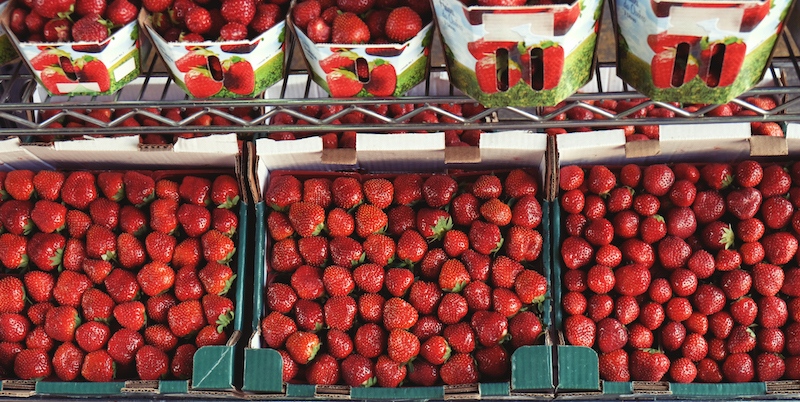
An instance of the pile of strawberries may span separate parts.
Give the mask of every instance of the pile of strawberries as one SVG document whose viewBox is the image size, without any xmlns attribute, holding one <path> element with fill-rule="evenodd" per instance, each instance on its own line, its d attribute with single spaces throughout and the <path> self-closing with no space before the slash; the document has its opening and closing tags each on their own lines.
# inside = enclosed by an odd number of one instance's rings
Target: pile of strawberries
<svg viewBox="0 0 800 402">
<path fill-rule="evenodd" d="M 189 132 L 174 134 L 142 134 L 139 141 L 144 144 L 172 144 L 179 138 L 191 138 L 210 135 L 203 133 L 194 133 Z M 169 119 L 178 122 L 190 117 L 199 112 L 203 111 L 203 108 L 186 108 L 182 110 L 178 108 L 147 108 L 143 110 Z M 111 109 L 104 108 L 89 110 L 72 110 L 106 123 L 113 121 L 130 112 L 131 109 Z M 46 128 L 50 129 L 92 127 L 99 126 L 73 116 L 65 116 L 50 123 Z M 187 126 L 231 126 L 236 124 L 218 115 L 207 113 L 190 121 Z M 164 124 L 150 117 L 138 114 L 124 120 L 118 127 L 131 127 L 132 133 L 127 135 L 134 135 L 135 127 L 148 126 L 163 126 Z M 237 107 L 225 111 L 245 120 L 251 120 L 258 114 L 253 108 L 243 107 Z M 50 142 L 62 139 L 69 139 L 73 136 L 59 136 L 50 134 L 34 136 L 36 141 L 43 142 Z M 46 121 L 61 111 L 56 109 L 42 111 L 40 121 Z M 81 139 L 84 135 L 77 135 L 74 139 Z M 92 135 L 94 136 L 105 137 L 105 135 Z"/>
<path fill-rule="evenodd" d="M 624 125 L 616 128 L 624 129 L 627 141 L 635 141 L 659 139 L 659 125 Z M 627 101 L 605 100 L 596 102 L 592 101 L 584 101 L 613 113 L 622 113 L 638 105 L 648 99 L 632 99 Z M 753 116 L 757 114 L 749 109 L 744 109 L 738 104 L 732 102 L 727 104 L 721 105 L 705 114 L 706 117 L 744 116 Z M 597 120 L 606 118 L 584 108 L 576 107 L 558 115 L 553 120 L 557 121 L 570 120 Z M 625 117 L 631 119 L 648 117 L 657 118 L 675 118 L 675 113 L 671 110 L 651 105 Z M 783 130 L 779 124 L 774 122 L 751 122 L 751 131 L 752 135 L 784 136 Z M 775 99 L 769 96 L 746 97 L 745 101 L 764 110 L 772 110 L 777 106 Z M 587 126 L 572 129 L 552 128 L 544 130 L 552 136 L 570 131 L 576 132 L 597 130 Z M 709 105 L 705 104 L 689 104 L 682 107 L 686 112 L 694 112 Z M 563 102 L 555 106 L 543 108 L 543 114 L 550 114 L 563 107 L 567 104 Z M 680 103 L 671 103 L 676 107 L 681 107 Z"/>
<path fill-rule="evenodd" d="M 547 293 L 547 282 L 541 271 L 542 236 L 537 230 L 542 218 L 536 179 L 525 170 L 514 170 L 501 176 L 472 174 L 457 181 L 449 175 L 400 174 L 393 179 L 363 176 L 363 182 L 351 175 L 295 177 L 289 174 L 274 174 L 264 199 L 275 210 L 267 217 L 270 237 L 269 277 L 266 295 L 268 312 L 260 327 L 267 347 L 277 349 L 283 358 L 283 380 L 321 384 L 397 387 L 405 380 L 417 385 L 478 383 L 479 379 L 507 379 L 510 371 L 510 357 L 515 348 L 541 342 L 542 327 L 538 305 Z"/>
<path fill-rule="evenodd" d="M 479 146 L 481 130 L 445 130 L 446 146 Z M 356 148 L 356 131 L 351 131 L 325 133 L 321 135 L 324 148 Z M 365 108 L 386 117 L 398 118 L 424 105 L 406 104 L 368 104 Z M 486 109 L 480 104 L 464 103 L 466 104 L 442 104 L 436 105 L 444 110 L 457 116 L 466 117 L 472 117 L 482 112 Z M 319 119 L 325 119 L 344 110 L 343 105 L 314 106 L 303 106 L 299 111 L 307 116 Z M 332 121 L 331 124 L 385 124 L 381 120 L 358 111 L 352 111 L 338 119 Z M 433 111 L 428 110 L 417 114 L 403 123 L 425 124 L 456 123 L 456 120 L 446 116 L 439 116 Z M 278 113 L 270 121 L 270 125 L 285 125 L 289 126 L 311 124 L 305 120 L 296 118 L 285 113 Z M 268 138 L 276 140 L 293 140 L 299 137 L 318 135 L 318 133 L 300 133 L 289 131 L 272 132 Z M 405 133 L 408 131 L 390 131 L 390 133 Z"/>
<path fill-rule="evenodd" d="M 734 165 L 722 163 L 638 166 L 628 165 L 613 169 L 600 165 L 588 167 L 568 166 L 561 168 L 560 181 L 565 239 L 559 248 L 566 268 L 563 277 L 565 292 L 561 302 L 566 315 L 562 329 L 570 345 L 594 347 L 599 353 L 600 378 L 611 381 L 633 380 L 717 383 L 800 379 L 800 272 L 795 261 L 800 233 L 800 188 L 792 185 L 800 180 L 800 163 L 785 166 L 747 161 Z"/>
<path fill-rule="evenodd" d="M 233 236 L 238 225 L 238 216 L 229 209 L 239 201 L 238 181 L 226 174 L 212 178 L 185 175 L 177 181 L 165 177 L 160 179 L 135 171 L 99 173 L 19 170 L 0 173 L 0 222 L 4 232 L 0 237 L 0 264 L 6 273 L 0 280 L 0 375 L 4 378 L 34 379 L 55 378 L 68 382 L 80 378 L 97 382 L 134 378 L 153 380 L 164 378 L 190 379 L 194 353 L 200 346 L 225 344 L 229 336 L 234 304 L 226 295 L 236 275 L 228 265 L 235 251 Z"/>
<path fill-rule="evenodd" d="M 380 44 L 403 43 L 413 38 L 431 19 L 430 2 L 419 0 L 411 0 L 404 2 L 392 0 L 305 0 L 296 4 L 291 11 L 293 24 L 305 33 L 309 39 L 316 43 L 353 44 Z"/>
<path fill-rule="evenodd" d="M 277 0 L 264 2 L 252 0 L 225 0 L 221 2 L 206 0 L 143 0 L 143 6 L 152 13 L 150 17 L 153 28 L 169 42 L 190 42 L 195 43 L 207 41 L 240 41 L 252 39 L 267 31 L 285 18 L 288 0 Z M 253 49 L 247 48 L 239 51 L 246 54 Z M 240 52 L 234 48 L 232 52 Z"/>
<path fill-rule="evenodd" d="M 18 3 L 19 7 L 13 10 L 9 24 L 12 31 L 22 42 L 103 42 L 118 28 L 135 21 L 138 16 L 139 8 L 127 0 L 114 0 L 108 5 L 105 0 L 26 0 Z M 92 49 L 84 47 L 75 50 L 90 51 Z"/>
</svg>

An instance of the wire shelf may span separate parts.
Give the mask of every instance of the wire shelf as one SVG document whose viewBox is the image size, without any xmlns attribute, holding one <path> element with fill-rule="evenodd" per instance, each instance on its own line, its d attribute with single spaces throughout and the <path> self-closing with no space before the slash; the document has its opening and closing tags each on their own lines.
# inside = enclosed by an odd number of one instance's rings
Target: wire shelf
<svg viewBox="0 0 800 402">
<path fill-rule="evenodd" d="M 744 109 L 752 111 L 755 115 L 718 117 L 705 115 L 718 105 L 705 106 L 696 111 L 688 111 L 674 104 L 647 100 L 624 112 L 614 113 L 593 105 L 591 101 L 606 99 L 620 100 L 646 98 L 624 84 L 621 92 L 605 92 L 601 80 L 601 70 L 613 67 L 613 63 L 596 63 L 593 80 L 599 91 L 594 93 L 577 93 L 566 100 L 564 106 L 545 114 L 543 108 L 514 107 L 490 108 L 472 117 L 457 116 L 436 105 L 475 103 L 471 98 L 461 95 L 450 85 L 448 96 L 430 95 L 431 74 L 445 72 L 444 67 L 428 67 L 428 79 L 423 82 L 425 95 L 393 98 L 308 98 L 313 81 L 304 69 L 292 69 L 289 65 L 297 48 L 295 38 L 287 37 L 287 59 L 284 78 L 280 83 L 280 97 L 273 99 L 194 99 L 184 94 L 180 99 L 170 99 L 167 94 L 175 90 L 181 91 L 166 72 L 159 57 L 152 57 L 144 73 L 132 83 L 137 89 L 132 99 L 123 99 L 120 91 L 110 97 L 46 97 L 22 62 L 5 67 L 0 73 L 0 125 L 5 136 L 146 134 L 209 133 L 232 132 L 243 134 L 265 134 L 287 130 L 287 126 L 268 124 L 270 118 L 281 112 L 310 123 L 291 126 L 290 131 L 298 133 L 324 133 L 334 131 L 385 132 L 401 130 L 408 131 L 431 131 L 432 124 L 411 122 L 412 117 L 429 110 L 452 121 L 435 124 L 435 131 L 476 129 L 485 131 L 514 130 L 541 131 L 548 128 L 575 128 L 580 127 L 607 128 L 632 125 L 698 124 L 744 122 L 800 122 L 800 85 L 787 85 L 787 82 L 800 82 L 800 62 L 792 49 L 793 41 L 787 29 L 781 35 L 789 57 L 775 57 L 764 75 L 772 80 L 771 86 L 755 88 L 733 101 Z M 416 104 L 416 109 L 395 119 L 383 116 L 364 106 L 369 105 L 400 104 Z M 311 105 L 342 105 L 344 110 L 323 119 L 308 117 L 299 111 L 300 107 Z M 673 111 L 676 118 L 646 117 L 624 119 L 651 104 Z M 603 118 L 592 120 L 555 120 L 558 115 L 576 107 L 585 108 Z M 85 109 L 131 109 L 108 122 L 103 122 L 86 115 Z M 375 118 L 382 123 L 334 124 L 336 120 L 354 110 Z M 304 98 L 286 98 L 289 76 L 298 76 L 305 81 Z M 192 109 L 192 114 L 177 122 L 147 110 L 170 108 Z M 780 100 L 778 108 L 766 110 L 745 101 L 748 96 L 773 96 Z M 64 128 L 52 129 L 47 126 L 65 116 L 88 123 L 94 127 Z M 229 126 L 205 126 L 191 125 L 195 120 L 204 115 L 220 116 L 231 122 Z M 136 115 L 149 117 L 164 125 L 158 126 L 126 127 L 122 125 L 125 120 Z M 252 120 L 243 119 L 232 113 L 233 108 L 252 108 L 260 113 Z M 36 119 L 36 111 L 58 110 L 43 122 Z M 160 92 L 160 97 L 144 96 Z"/>
</svg>

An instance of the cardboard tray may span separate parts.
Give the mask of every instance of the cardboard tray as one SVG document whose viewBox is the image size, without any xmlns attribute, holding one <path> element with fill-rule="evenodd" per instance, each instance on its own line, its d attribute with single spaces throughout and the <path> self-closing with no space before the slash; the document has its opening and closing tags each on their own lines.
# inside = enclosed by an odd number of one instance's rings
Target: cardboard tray
<svg viewBox="0 0 800 402">
<path fill-rule="evenodd" d="M 352 45 L 334 44 L 321 44 L 315 43 L 308 38 L 303 31 L 293 24 L 292 8 L 286 18 L 290 29 L 297 38 L 305 61 L 313 80 L 333 97 L 345 97 L 402 96 L 412 88 L 426 79 L 429 71 L 429 61 L 434 25 L 432 21 L 422 28 L 418 34 L 404 43 L 398 44 L 356 44 Z M 346 57 L 354 61 L 350 68 L 341 68 L 337 70 L 345 70 L 355 77 L 355 64 L 360 58 L 370 64 L 370 80 L 372 75 L 372 67 L 377 64 L 387 64 L 392 66 L 396 76 L 394 91 L 390 94 L 379 91 L 370 92 L 369 79 L 362 81 L 361 89 L 354 94 L 331 93 L 328 84 L 328 78 L 333 70 L 326 69 L 323 65 L 326 59 L 333 59 Z"/>
<path fill-rule="evenodd" d="M 45 43 L 21 42 L 10 29 L 10 19 L 18 0 L 9 0 L 5 9 L 0 16 L 0 21 L 13 46 L 24 61 L 38 83 L 47 89 L 50 94 L 81 95 L 112 94 L 139 75 L 141 71 L 140 62 L 140 47 L 139 27 L 136 20 L 114 31 L 104 42 L 79 42 Z M 78 62 L 88 62 L 98 60 L 108 68 L 109 83 L 81 81 L 79 76 L 70 74 L 64 75 L 61 66 L 68 62 L 76 69 L 80 68 Z M 58 53 L 61 61 L 58 66 L 45 67 L 41 69 L 35 68 L 32 60 L 44 52 Z M 42 79 L 43 71 L 63 76 L 60 80 L 49 87 Z"/>
<path fill-rule="evenodd" d="M 167 42 L 153 27 L 150 20 L 150 13 L 142 8 L 138 21 L 164 61 L 176 83 L 187 93 L 196 98 L 254 98 L 283 78 L 284 73 L 285 21 L 281 21 L 271 28 L 251 40 L 244 41 L 222 42 L 207 41 L 198 43 L 176 42 Z M 208 95 L 202 89 L 188 88 L 184 79 L 190 71 L 178 67 L 176 63 L 182 58 L 195 54 L 206 56 L 206 64 L 194 67 L 205 72 L 219 70 L 220 76 L 211 75 L 212 80 L 220 86 L 216 93 Z M 252 91 L 248 91 L 244 88 L 233 88 L 228 85 L 233 82 L 224 78 L 228 75 L 227 64 L 232 65 L 245 62 L 253 71 Z"/>
<path fill-rule="evenodd" d="M 661 153 L 638 157 L 627 157 L 623 130 L 611 130 L 588 133 L 558 134 L 559 148 L 558 160 L 553 160 L 549 163 L 554 172 L 558 172 L 561 166 L 602 164 L 612 166 L 620 166 L 631 163 L 644 166 L 658 163 L 703 162 L 723 162 L 734 163 L 751 158 L 752 141 L 756 136 L 750 138 L 749 123 L 716 125 L 685 125 L 661 126 L 663 131 L 667 127 L 667 135 L 662 131 Z M 668 398 L 692 397 L 722 399 L 737 397 L 763 397 L 769 394 L 780 394 L 782 398 L 800 392 L 800 387 L 796 381 L 788 381 L 708 384 L 702 383 L 679 384 L 665 381 L 657 382 L 610 382 L 599 379 L 598 354 L 593 348 L 566 345 L 559 334 L 559 343 L 555 350 L 557 365 L 557 397 L 572 398 L 622 398 L 627 396 L 659 399 L 660 394 Z M 554 197 L 551 213 L 551 225 L 553 244 L 552 253 L 554 308 L 554 329 L 560 333 L 563 327 L 564 314 L 560 302 L 564 292 L 562 288 L 562 274 L 565 270 L 560 252 L 560 246 L 564 239 L 562 213 L 558 199 Z M 796 158 L 800 151 L 798 140 L 799 126 L 787 129 L 787 138 L 777 138 L 788 142 L 791 156 Z M 775 162 L 787 160 L 786 154 L 773 154 L 755 160 Z M 558 194 L 557 177 L 551 192 Z"/>
<path fill-rule="evenodd" d="M 794 0 L 735 0 L 720 2 L 697 0 L 689 2 L 670 0 L 622 0 L 616 2 L 615 12 L 619 26 L 616 34 L 618 75 L 643 94 L 655 100 L 723 104 L 749 90 L 761 80 L 771 59 L 776 41 L 794 4 Z M 724 49 L 724 53 L 713 57 L 713 53 Z"/>
<path fill-rule="evenodd" d="M 245 352 L 244 381 L 242 390 L 251 398 L 266 397 L 312 399 L 352 398 L 357 399 L 410 399 L 414 400 L 451 398 L 466 399 L 488 398 L 512 395 L 523 395 L 530 398 L 552 398 L 552 346 L 544 345 L 519 348 L 511 357 L 512 370 L 510 383 L 484 383 L 459 386 L 384 388 L 352 388 L 345 386 L 319 386 L 283 383 L 280 376 L 282 365 L 280 355 L 273 349 L 261 348 L 260 329 L 260 320 L 264 310 L 264 292 L 255 290 L 252 323 L 253 335 Z M 259 159 L 251 158 L 251 190 L 257 200 L 272 174 L 285 174 L 277 170 L 288 169 L 299 170 L 306 166 L 305 172 L 295 172 L 306 177 L 340 175 L 332 172 L 319 162 L 320 154 L 312 153 L 304 160 L 302 153 L 286 152 L 280 155 L 274 152 L 275 140 L 261 139 L 252 144 Z M 270 210 L 264 201 L 255 203 L 256 219 L 254 282 L 257 289 L 262 289 L 267 283 L 269 250 L 266 226 L 266 218 Z M 546 137 L 537 134 L 525 133 L 528 137 L 541 139 L 538 147 L 529 142 L 525 143 L 531 149 L 506 149 L 499 165 L 520 167 L 536 165 L 545 161 Z M 420 151 L 397 153 L 380 151 L 382 160 L 371 170 L 362 165 L 363 159 L 359 156 L 359 165 L 365 172 L 384 171 L 402 172 L 410 166 L 415 166 L 414 159 L 405 159 L 410 155 L 417 155 Z M 544 216 L 542 221 L 543 249 L 550 248 L 549 227 L 549 203 L 542 202 Z M 421 169 L 427 172 L 444 172 L 443 141 L 442 148 L 436 151 L 437 162 Z M 474 169 L 489 169 L 498 167 L 498 160 L 493 159 L 474 165 Z M 544 326 L 551 327 L 549 300 L 544 303 L 545 312 L 542 318 Z M 543 254 L 542 261 L 543 274 L 549 279 L 550 256 Z M 412 137 L 405 137 L 405 144 L 413 144 Z M 386 139 L 396 135 L 372 135 Z M 373 176 L 353 174 L 364 179 Z M 357 145 L 366 143 L 359 139 Z M 282 142 L 297 143 L 302 140 Z M 463 173 L 470 176 L 478 173 Z M 545 171 L 540 170 L 543 179 Z M 370 151 L 356 150 L 360 153 Z"/>
<path fill-rule="evenodd" d="M 239 220 L 238 233 L 235 242 L 237 251 L 231 263 L 237 278 L 228 295 L 234 302 L 233 332 L 225 346 L 208 346 L 198 349 L 194 357 L 193 378 L 188 381 L 116 381 L 108 383 L 4 380 L 0 385 L 0 396 L 22 396 L 45 395 L 55 396 L 147 394 L 190 394 L 200 396 L 217 395 L 230 396 L 241 379 L 241 355 L 244 342 L 239 342 L 242 334 L 248 299 L 246 285 L 251 277 L 248 268 L 250 225 L 249 199 L 243 191 L 241 201 L 237 211 Z M 245 180 L 237 163 L 238 152 L 213 158 L 215 143 L 197 144 L 193 152 L 184 150 L 164 149 L 153 152 L 146 152 L 134 147 L 111 150 L 92 148 L 94 141 L 71 141 L 73 149 L 57 149 L 53 146 L 21 146 L 18 138 L 0 141 L 0 169 L 7 170 L 24 169 L 35 170 L 139 170 L 170 166 L 178 170 L 163 171 L 173 177 L 189 174 L 214 175 L 223 173 L 234 174 L 241 181 Z M 174 158 L 177 163 L 168 163 Z M 126 139 L 122 137 L 111 140 Z"/>
</svg>

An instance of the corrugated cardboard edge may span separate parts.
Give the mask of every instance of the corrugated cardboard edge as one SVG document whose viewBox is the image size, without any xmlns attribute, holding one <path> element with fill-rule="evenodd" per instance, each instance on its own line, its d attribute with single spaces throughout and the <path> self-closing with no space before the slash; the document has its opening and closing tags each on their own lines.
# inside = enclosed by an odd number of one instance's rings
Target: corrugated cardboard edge
<svg viewBox="0 0 800 402">
<path fill-rule="evenodd" d="M 481 163 L 481 152 L 479 147 L 468 146 L 470 147 L 462 146 L 449 146 L 445 148 L 445 164 L 458 164 Z"/>
<path fill-rule="evenodd" d="M 625 151 L 626 157 L 631 158 L 645 157 L 658 155 L 662 154 L 659 140 L 645 140 L 643 141 L 636 141 L 626 142 L 625 147 Z"/>
<path fill-rule="evenodd" d="M 339 385 L 317 385 L 315 388 L 315 398 L 326 399 L 330 400 L 333 399 L 350 399 L 350 395 L 351 389 L 349 386 Z"/>
<path fill-rule="evenodd" d="M 358 162 L 356 149 L 346 148 L 324 149 L 322 150 L 321 163 L 332 165 L 357 165 Z"/>
<path fill-rule="evenodd" d="M 750 137 L 750 156 L 756 157 L 757 156 L 783 156 L 788 155 L 788 143 L 786 137 L 782 137 L 758 135 L 754 135 Z"/>
<path fill-rule="evenodd" d="M 444 390 L 445 394 L 444 399 L 447 400 L 469 400 L 480 399 L 481 396 L 478 383 L 471 383 L 473 384 L 449 385 L 444 386 Z"/>
<path fill-rule="evenodd" d="M 800 393 L 800 380 L 790 380 L 788 381 L 770 381 L 766 382 L 767 394 L 796 394 Z"/>
</svg>

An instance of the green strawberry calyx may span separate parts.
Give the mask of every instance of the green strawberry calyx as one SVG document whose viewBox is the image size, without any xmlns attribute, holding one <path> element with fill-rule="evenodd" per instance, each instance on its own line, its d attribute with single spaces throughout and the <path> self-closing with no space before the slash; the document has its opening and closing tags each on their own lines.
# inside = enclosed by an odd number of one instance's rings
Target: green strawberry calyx
<svg viewBox="0 0 800 402">
<path fill-rule="evenodd" d="M 101 259 L 105 261 L 114 260 L 112 261 L 117 261 L 117 254 L 115 250 L 110 250 L 105 253 L 106 254 L 101 255 Z"/>
<path fill-rule="evenodd" d="M 226 197 L 226 201 L 223 203 L 217 206 L 217 208 L 231 209 L 233 206 L 237 205 L 240 199 L 240 195 L 237 195 L 232 198 L 229 196 Z"/>
<path fill-rule="evenodd" d="M 428 237 L 428 242 L 438 241 L 444 237 L 445 233 L 453 228 L 452 218 L 448 216 L 449 217 L 441 217 L 437 220 L 436 224 L 432 229 L 434 234 Z"/>
<path fill-rule="evenodd" d="M 236 249 L 235 247 L 222 259 L 217 261 L 218 263 L 223 264 L 227 264 L 232 258 L 235 253 Z"/>
<path fill-rule="evenodd" d="M 221 296 L 226 295 L 230 288 L 237 276 L 238 275 L 234 274 L 229 279 L 225 281 L 225 285 L 222 291 L 221 291 L 217 294 Z"/>
<path fill-rule="evenodd" d="M 501 248 L 504 242 L 504 238 L 501 237 L 499 241 L 497 242 L 496 247 L 491 250 L 490 253 L 493 254 L 498 252 Z"/>
<path fill-rule="evenodd" d="M 376 384 L 377 383 L 377 379 L 375 376 L 371 376 L 370 378 L 365 381 L 361 384 L 361 387 L 367 388 L 372 386 Z"/>
<path fill-rule="evenodd" d="M 63 258 L 64 248 L 60 248 L 55 251 L 54 255 L 49 258 L 51 268 L 52 267 L 56 267 L 60 265 L 62 261 Z"/>
<path fill-rule="evenodd" d="M 24 254 L 20 256 L 20 264 L 15 268 L 18 269 L 27 267 L 29 262 L 29 257 L 26 255 L 28 254 Z"/>
<path fill-rule="evenodd" d="M 155 199 L 155 191 L 151 191 L 142 201 L 141 203 L 137 204 L 136 205 L 137 208 L 141 208 L 145 206 Z"/>
<path fill-rule="evenodd" d="M 732 248 L 734 245 L 734 232 L 729 224 L 724 230 L 723 228 L 722 236 L 719 243 L 723 245 L 726 250 Z"/>
<path fill-rule="evenodd" d="M 219 315 L 217 321 L 215 322 L 217 325 L 217 332 L 222 333 L 227 325 L 232 321 L 234 317 L 234 312 L 231 310 L 229 310 L 225 313 Z"/>
<path fill-rule="evenodd" d="M 351 261 L 351 266 L 354 267 L 355 267 L 364 263 L 365 261 L 366 255 L 367 254 L 362 252 L 362 253 L 358 259 L 355 259 Z"/>
</svg>

